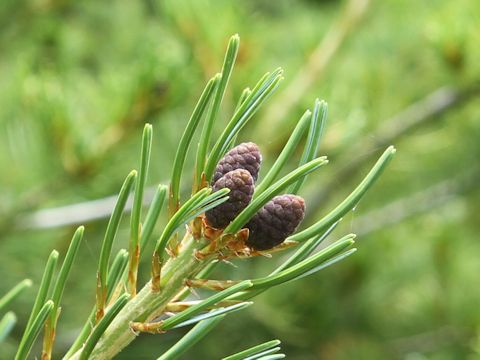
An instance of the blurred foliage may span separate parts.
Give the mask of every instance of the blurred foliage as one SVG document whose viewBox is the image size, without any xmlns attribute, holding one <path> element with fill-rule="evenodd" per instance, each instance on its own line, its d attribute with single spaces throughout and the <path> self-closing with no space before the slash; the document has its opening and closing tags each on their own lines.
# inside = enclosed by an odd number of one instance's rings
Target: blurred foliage
<svg viewBox="0 0 480 360">
<path fill-rule="evenodd" d="M 480 2 L 472 0 L 438 0 L 425 2 L 390 0 L 371 2 L 325 66 L 291 109 L 285 109 L 281 93 L 276 95 L 240 137 L 259 143 L 268 165 L 280 151 L 286 127 L 319 97 L 329 102 L 329 118 L 320 153 L 329 155 L 332 163 L 307 182 L 304 195 L 310 208 L 322 213 L 344 197 L 366 170 L 372 157 L 383 149 L 377 129 L 396 114 L 444 86 L 463 95 L 460 102 L 394 140 L 399 154 L 378 185 L 343 223 L 339 231 L 363 232 L 360 225 L 378 221 L 380 229 L 359 237 L 359 252 L 353 257 L 317 275 L 263 294 L 247 312 L 230 317 L 185 358 L 215 358 L 273 338 L 281 338 L 285 353 L 295 359 L 473 359 L 480 356 L 479 234 L 480 122 Z M 143 123 L 154 123 L 153 161 L 148 185 L 168 180 L 175 145 L 206 80 L 219 70 L 228 35 L 238 32 L 243 40 L 222 116 L 227 119 L 244 87 L 251 86 L 261 74 L 278 66 L 286 68 L 283 91 L 293 84 L 299 71 L 308 71 L 308 59 L 345 14 L 346 2 L 311 0 L 246 1 L 170 0 L 117 1 L 5 0 L 0 6 L 0 164 L 2 168 L 0 202 L 0 295 L 27 276 L 38 285 L 41 270 L 52 247 L 64 254 L 72 228 L 28 229 L 24 215 L 39 209 L 97 199 L 117 192 L 125 175 L 136 164 Z M 105 221 L 86 223 L 86 242 L 67 288 L 58 337 L 58 351 L 71 342 L 94 299 L 94 271 Z M 143 335 L 118 358 L 129 359 L 151 359 L 181 335 L 174 332 L 158 337 Z M 20 322 L 3 345 L 0 358 L 9 358 L 16 345 L 33 300 L 33 290 L 14 304 Z M 235 273 L 264 274 L 282 259 L 244 261 L 237 270 L 225 265 L 218 269 L 218 278 L 235 277 Z M 413 205 L 411 196 L 446 180 L 449 184 L 440 196 L 426 196 Z M 368 216 L 393 201 L 401 201 L 396 213 Z M 346 176 L 340 176 L 342 169 L 359 162 L 359 168 Z M 313 203 L 317 192 L 328 186 L 328 196 Z M 128 239 L 128 223 L 119 235 Z M 282 119 L 268 117 L 274 108 Z M 430 211 L 415 211 L 416 205 Z M 147 266 L 140 275 L 148 276 Z M 351 4 L 367 2 L 351 0 Z"/>
</svg>

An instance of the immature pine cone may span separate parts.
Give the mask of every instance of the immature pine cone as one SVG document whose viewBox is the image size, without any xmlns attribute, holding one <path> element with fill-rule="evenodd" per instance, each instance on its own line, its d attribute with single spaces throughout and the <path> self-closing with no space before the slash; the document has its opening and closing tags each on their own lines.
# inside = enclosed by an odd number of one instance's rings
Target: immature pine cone
<svg viewBox="0 0 480 360">
<path fill-rule="evenodd" d="M 256 250 L 265 250 L 273 248 L 281 243 L 294 232 L 304 217 L 305 209 L 305 203 L 303 198 L 293 195 L 283 195 L 275 197 L 266 204 L 253 216 L 246 226 L 249 230 L 249 236 L 247 242 L 248 246 Z"/>
<path fill-rule="evenodd" d="M 213 184 L 224 175 L 233 170 L 242 169 L 249 171 L 254 180 L 256 182 L 262 159 L 262 157 L 259 149 L 256 143 L 248 142 L 246 143 L 242 143 L 231 149 L 218 163 L 213 176 L 212 184 Z"/>
<path fill-rule="evenodd" d="M 206 212 L 206 217 L 210 225 L 218 229 L 224 229 L 250 202 L 254 192 L 254 181 L 250 172 L 244 169 L 237 169 L 227 173 L 216 181 L 213 186 L 213 192 L 217 191 L 224 188 L 230 188 L 229 199 L 225 202 Z"/>
</svg>

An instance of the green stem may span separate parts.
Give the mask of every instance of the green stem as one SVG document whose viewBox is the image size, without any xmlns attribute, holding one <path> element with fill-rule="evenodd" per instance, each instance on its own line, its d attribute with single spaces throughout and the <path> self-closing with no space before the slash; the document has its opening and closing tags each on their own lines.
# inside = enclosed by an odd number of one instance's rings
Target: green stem
<svg viewBox="0 0 480 360">
<path fill-rule="evenodd" d="M 161 293 L 153 292 L 151 288 L 151 283 L 149 282 L 140 290 L 136 297 L 130 300 L 114 319 L 96 345 L 89 358 L 91 360 L 99 360 L 110 359 L 113 357 L 135 339 L 136 335 L 130 328 L 130 322 L 134 321 L 147 322 L 152 320 L 162 313 L 167 304 L 184 288 L 184 280 L 192 276 L 202 267 L 203 263 L 195 258 L 194 252 L 206 245 L 206 240 L 202 239 L 198 241 L 190 237 L 186 242 L 184 248 L 177 257 L 169 260 L 162 270 L 161 285 Z M 72 360 L 78 360 L 80 355 L 81 349 L 71 357 Z"/>
</svg>

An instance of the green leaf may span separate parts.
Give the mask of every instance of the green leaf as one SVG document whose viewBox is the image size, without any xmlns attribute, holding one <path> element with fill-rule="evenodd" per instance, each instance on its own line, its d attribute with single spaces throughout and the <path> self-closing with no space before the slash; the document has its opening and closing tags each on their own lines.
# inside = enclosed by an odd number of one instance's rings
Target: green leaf
<svg viewBox="0 0 480 360">
<path fill-rule="evenodd" d="M 191 329 L 185 336 L 171 347 L 170 349 L 156 360 L 173 360 L 178 358 L 186 351 L 198 342 L 208 334 L 226 315 L 221 315 L 216 317 L 205 320 L 200 322 Z"/>
<path fill-rule="evenodd" d="M 32 346 L 37 337 L 39 333 L 42 329 L 46 321 L 49 316 L 53 311 L 54 307 L 54 303 L 52 300 L 48 300 L 42 307 L 33 321 L 29 329 L 25 333 L 19 346 L 14 360 L 23 360 L 27 359 Z"/>
<path fill-rule="evenodd" d="M 118 230 L 119 226 L 124 210 L 127 201 L 132 187 L 137 177 L 137 172 L 133 169 L 126 178 L 120 190 L 116 204 L 109 220 L 101 248 L 98 269 L 98 275 L 102 288 L 106 287 L 108 273 L 108 269 L 113 243 Z"/>
<path fill-rule="evenodd" d="M 26 330 L 28 330 L 39 312 L 41 308 L 45 303 L 47 299 L 51 286 L 58 259 L 58 252 L 55 250 L 53 250 L 50 255 L 47 261 L 44 271 L 37 294 L 35 301 L 26 326 Z"/>
<path fill-rule="evenodd" d="M 224 234 L 235 233 L 241 229 L 255 213 L 273 197 L 279 193 L 291 184 L 323 165 L 328 163 L 327 157 L 320 157 L 298 168 L 280 179 L 268 188 L 259 196 L 253 199 L 251 203 L 230 223 L 224 231 Z"/>
<path fill-rule="evenodd" d="M 121 295 L 109 309 L 103 318 L 99 322 L 90 335 L 86 341 L 81 353 L 79 357 L 80 360 L 88 360 L 89 356 L 95 347 L 98 341 L 109 325 L 117 315 L 124 306 L 126 305 L 130 298 L 130 295 L 125 293 Z"/>
<path fill-rule="evenodd" d="M 308 109 L 303 115 L 292 133 L 288 141 L 280 154 L 275 162 L 272 166 L 269 171 L 262 180 L 260 184 L 255 188 L 255 192 L 254 196 L 257 197 L 274 182 L 278 175 L 295 151 L 302 138 L 304 133 L 310 122 L 311 117 L 311 113 Z"/>
<path fill-rule="evenodd" d="M 252 285 L 252 281 L 246 280 L 240 283 L 235 285 L 216 294 L 211 296 L 197 304 L 192 306 L 185 310 L 163 321 L 161 328 L 164 330 L 168 330 L 185 321 L 205 310 L 209 307 L 225 299 L 235 293 L 250 288 Z"/>
<path fill-rule="evenodd" d="M 328 110 L 328 106 L 326 102 L 322 100 L 316 99 L 314 107 L 308 135 L 304 150 L 299 165 L 300 166 L 308 162 L 317 157 L 317 153 L 322 136 L 326 121 Z M 289 192 L 293 194 L 297 194 L 306 178 L 303 178 L 294 184 Z"/>
<path fill-rule="evenodd" d="M 26 289 L 32 285 L 32 281 L 29 279 L 24 279 L 16 285 L 0 299 L 0 312 L 3 312 L 12 301 L 17 297 Z"/>
<path fill-rule="evenodd" d="M 220 108 L 221 103 L 223 99 L 228 82 L 230 78 L 239 48 L 240 39 L 238 34 L 231 36 L 227 49 L 222 69 L 220 82 L 215 92 L 215 96 L 207 118 L 202 131 L 196 158 L 196 168 L 195 183 L 200 185 L 201 175 L 203 172 L 214 124 Z"/>
<path fill-rule="evenodd" d="M 249 356 L 274 348 L 281 343 L 279 340 L 273 340 L 255 346 L 237 353 L 233 354 L 222 359 L 223 360 L 240 360 L 244 359 Z"/>
<path fill-rule="evenodd" d="M 9 311 L 3 317 L 0 321 L 0 344 L 2 343 L 9 334 L 15 325 L 17 321 L 17 317 L 16 316 L 13 312 Z"/>
<path fill-rule="evenodd" d="M 148 245 L 151 239 L 151 235 L 158 220 L 162 207 L 163 207 L 168 189 L 165 185 L 159 185 L 157 188 L 147 213 L 145 221 L 143 225 L 141 234 L 140 245 L 141 253 L 143 253 L 145 249 Z"/>
<path fill-rule="evenodd" d="M 209 80 L 189 120 L 180 140 L 176 153 L 173 165 L 172 177 L 171 178 L 169 206 L 170 218 L 176 211 L 179 203 L 180 195 L 180 185 L 182 173 L 185 161 L 193 136 L 204 113 L 208 103 L 209 103 L 215 90 L 219 84 L 222 76 L 218 74 Z"/>
<path fill-rule="evenodd" d="M 336 222 L 357 205 L 360 200 L 366 192 L 376 181 L 392 158 L 396 151 L 394 147 L 390 146 L 383 154 L 364 179 L 350 195 L 332 211 L 319 221 L 306 229 L 289 237 L 288 240 L 297 241 L 301 242 L 311 238 L 316 235 L 324 231 L 334 223 Z"/>
</svg>

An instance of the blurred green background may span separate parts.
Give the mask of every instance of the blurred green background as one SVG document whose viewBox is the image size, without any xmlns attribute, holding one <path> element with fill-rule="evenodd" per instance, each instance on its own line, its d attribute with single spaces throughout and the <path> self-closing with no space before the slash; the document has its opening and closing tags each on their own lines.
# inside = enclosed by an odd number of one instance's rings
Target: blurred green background
<svg viewBox="0 0 480 360">
<path fill-rule="evenodd" d="M 294 123 L 318 96 L 329 103 L 329 117 L 320 152 L 330 157 L 330 164 L 309 179 L 302 193 L 307 203 L 307 223 L 313 222 L 349 193 L 386 146 L 393 143 L 399 151 L 378 184 L 336 230 L 332 239 L 353 231 L 359 235 L 356 255 L 311 277 L 273 289 L 259 297 L 254 306 L 227 319 L 186 355 L 184 359 L 213 359 L 274 338 L 282 339 L 282 348 L 291 359 L 475 359 L 480 357 L 480 194 L 478 190 L 480 170 L 480 1 L 471 0 L 404 1 L 400 0 L 276 0 L 215 1 L 157 0 L 129 1 L 3 0 L 0 5 L 0 191 L 0 295 L 26 276 L 38 284 L 45 261 L 53 247 L 64 253 L 76 225 L 86 223 L 86 239 L 67 287 L 57 336 L 56 357 L 60 357 L 75 336 L 94 301 L 96 261 L 106 221 L 103 217 L 103 202 L 84 207 L 74 205 L 115 195 L 127 173 L 138 164 L 140 134 L 145 121 L 154 124 L 153 160 L 148 184 L 166 183 L 180 134 L 207 79 L 220 70 L 225 46 L 231 34 L 240 33 L 241 48 L 216 132 L 229 117 L 244 87 L 253 85 L 262 74 L 281 65 L 285 70 L 285 82 L 238 139 L 258 142 L 265 158 L 264 171 L 281 149 Z M 118 359 L 153 359 L 182 335 L 180 331 L 158 336 L 141 335 Z M 218 268 L 215 278 L 237 278 L 265 274 L 282 260 L 283 254 L 270 259 L 257 259 Z M 20 319 L 10 337 L 1 344 L 0 359 L 11 359 L 32 305 L 35 286 L 19 298 L 12 307 Z M 128 220 L 118 238 L 127 246 Z M 149 263 L 145 263 L 140 277 L 147 279 Z"/>
</svg>

